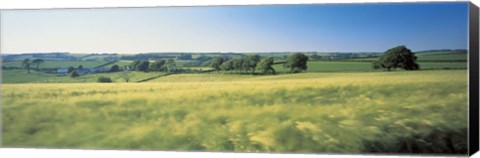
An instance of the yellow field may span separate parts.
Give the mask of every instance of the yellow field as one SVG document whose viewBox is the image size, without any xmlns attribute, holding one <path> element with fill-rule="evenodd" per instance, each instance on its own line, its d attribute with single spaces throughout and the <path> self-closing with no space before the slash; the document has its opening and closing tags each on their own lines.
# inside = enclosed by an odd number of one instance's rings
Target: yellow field
<svg viewBox="0 0 480 158">
<path fill-rule="evenodd" d="M 86 83 L 64 84 L 2 84 L 3 132 L 3 145 L 7 147 L 44 147 L 69 148 L 126 149 L 183 150 L 259 152 L 406 152 L 457 153 L 465 152 L 467 120 L 467 70 L 443 70 L 441 71 L 411 71 L 356 73 L 310 73 L 270 76 L 246 76 L 222 74 L 184 74 L 161 77 L 146 83 Z M 454 152 L 448 152 L 452 149 L 441 139 L 446 135 L 451 136 L 454 143 Z"/>
</svg>

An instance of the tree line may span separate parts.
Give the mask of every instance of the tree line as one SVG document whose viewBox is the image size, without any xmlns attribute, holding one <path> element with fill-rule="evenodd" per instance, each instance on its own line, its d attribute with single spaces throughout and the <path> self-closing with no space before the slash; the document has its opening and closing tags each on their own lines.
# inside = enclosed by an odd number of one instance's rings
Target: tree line
<svg viewBox="0 0 480 158">
<path fill-rule="evenodd" d="M 27 58 L 22 61 L 22 67 L 26 69 L 27 69 L 27 73 L 30 73 L 30 68 L 31 70 L 32 66 L 35 66 L 35 68 L 38 72 L 39 70 L 39 68 L 40 64 L 44 63 L 44 60 L 42 59 L 34 59 L 32 60 L 28 58 Z"/>
<path fill-rule="evenodd" d="M 226 60 L 225 58 L 219 57 L 214 58 L 209 65 L 217 72 L 222 71 L 238 73 L 250 73 L 255 74 L 258 69 L 261 74 L 277 74 L 273 66 L 275 63 L 273 57 L 269 57 L 262 59 L 259 55 L 253 54 L 255 55 L 248 55 L 241 58 L 234 58 Z M 307 62 L 309 59 L 305 54 L 301 53 L 295 53 L 287 58 L 283 65 L 285 67 L 290 69 L 289 73 L 295 73 L 302 72 L 308 69 Z"/>
<path fill-rule="evenodd" d="M 174 72 L 177 70 L 175 60 L 173 59 L 159 59 L 161 60 L 156 60 L 153 62 L 147 61 L 149 60 L 137 60 L 132 62 L 129 66 L 131 70 L 136 71 L 140 71 L 147 72 L 151 71 L 168 72 Z"/>
</svg>

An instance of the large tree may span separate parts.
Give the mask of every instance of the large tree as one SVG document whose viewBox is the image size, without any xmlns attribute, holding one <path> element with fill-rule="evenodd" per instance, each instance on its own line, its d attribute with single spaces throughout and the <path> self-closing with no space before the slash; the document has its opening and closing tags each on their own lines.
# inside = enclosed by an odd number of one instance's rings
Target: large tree
<svg viewBox="0 0 480 158">
<path fill-rule="evenodd" d="M 301 72 L 307 70 L 308 66 L 307 67 L 307 62 L 309 59 L 307 56 L 302 53 L 296 53 L 288 57 L 288 58 L 283 67 L 290 68 L 290 73 L 296 73 Z"/>
<path fill-rule="evenodd" d="M 142 71 L 147 72 L 149 67 L 149 61 L 145 60 L 143 61 L 138 62 L 135 66 L 135 70 L 138 71 Z"/>
<path fill-rule="evenodd" d="M 382 56 L 380 56 L 378 60 L 373 62 L 373 68 L 376 69 L 383 69 L 389 71 L 393 69 L 400 68 L 406 70 L 417 70 L 420 68 L 416 61 L 417 58 L 414 53 L 410 52 L 412 51 L 406 47 L 402 45 L 387 50 Z"/>
<path fill-rule="evenodd" d="M 164 71 L 164 66 L 166 62 L 164 59 L 160 59 L 162 60 L 157 60 L 149 65 L 149 70 L 154 71 Z"/>
<path fill-rule="evenodd" d="M 36 69 L 38 72 L 40 64 L 44 62 L 44 60 L 42 59 L 35 59 L 30 62 L 36 66 Z"/>
<path fill-rule="evenodd" d="M 165 67 L 167 72 L 175 72 L 176 70 L 176 65 L 175 60 L 171 59 L 167 59 L 166 64 L 165 62 Z"/>
<path fill-rule="evenodd" d="M 215 71 L 218 71 L 222 68 L 220 67 L 224 60 L 222 57 L 215 57 L 211 62 L 210 66 L 214 68 Z"/>
<path fill-rule="evenodd" d="M 270 58 L 267 58 L 263 60 L 257 65 L 257 69 L 261 70 L 263 74 L 268 74 L 270 72 L 275 75 L 275 69 L 273 69 L 272 65 L 274 64 L 274 60 L 273 57 L 268 57 Z"/>
<path fill-rule="evenodd" d="M 231 60 L 233 61 L 232 62 L 233 70 L 238 71 L 240 71 L 240 73 L 243 69 L 243 65 L 244 59 L 242 58 L 235 58 Z"/>
<path fill-rule="evenodd" d="M 119 66 L 115 64 L 116 65 L 114 65 L 110 68 L 109 72 L 115 72 L 120 71 L 120 67 Z"/>
<path fill-rule="evenodd" d="M 233 59 L 231 59 L 227 61 L 222 63 L 222 65 L 220 65 L 221 69 L 225 71 L 230 71 L 234 69 L 233 64 Z"/>
<path fill-rule="evenodd" d="M 249 71 L 253 71 L 251 72 L 255 73 L 255 69 L 257 65 L 257 64 L 260 60 L 260 56 L 258 55 L 247 55 L 249 56 L 244 56 L 243 59 L 242 66 L 244 70 L 248 72 Z"/>
<path fill-rule="evenodd" d="M 23 60 L 22 65 L 26 70 L 27 68 L 27 73 L 30 73 L 31 60 L 28 58 L 27 58 Z"/>
</svg>

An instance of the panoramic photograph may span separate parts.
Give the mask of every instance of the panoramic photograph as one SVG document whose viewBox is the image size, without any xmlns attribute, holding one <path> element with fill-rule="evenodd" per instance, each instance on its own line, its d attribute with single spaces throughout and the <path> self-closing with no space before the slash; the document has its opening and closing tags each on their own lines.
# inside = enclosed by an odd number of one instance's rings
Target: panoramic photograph
<svg viewBox="0 0 480 158">
<path fill-rule="evenodd" d="M 383 3 L 219 6 L 116 8 L 12 10 L 2 10 L 0 14 L 1 94 L 1 147 L 21 148 L 92 149 L 231 152 L 279 153 L 418 154 L 468 154 L 468 2 L 434 2 L 428 3 Z"/>
</svg>

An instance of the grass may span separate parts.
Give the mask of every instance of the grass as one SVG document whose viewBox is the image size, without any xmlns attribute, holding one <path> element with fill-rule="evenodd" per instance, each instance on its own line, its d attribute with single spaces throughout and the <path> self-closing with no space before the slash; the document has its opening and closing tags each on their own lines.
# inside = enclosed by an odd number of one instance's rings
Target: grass
<svg viewBox="0 0 480 158">
<path fill-rule="evenodd" d="M 60 68 L 58 67 L 67 68 L 71 66 L 72 66 L 76 68 L 80 65 L 81 65 L 85 68 L 93 68 L 100 65 L 104 64 L 106 62 L 96 61 L 76 61 L 56 60 L 46 60 L 44 63 L 40 64 L 39 68 Z M 11 67 L 16 67 L 21 68 L 22 66 L 22 61 L 5 61 L 7 62 L 2 62 L 2 66 Z M 32 66 L 32 68 L 35 68 L 35 66 Z"/>
<path fill-rule="evenodd" d="M 437 70 L 435 71 L 414 71 L 339 73 L 309 73 L 269 76 L 241 76 L 218 74 L 186 74 L 165 76 L 148 83 L 134 83 L 14 84 L 2 84 L 2 129 L 3 147 L 38 147 L 108 149 L 119 149 L 213 151 L 262 152 L 327 152 L 344 153 L 389 152 L 463 153 L 467 139 L 464 131 L 467 127 L 467 70 Z M 443 137 L 452 133 L 453 137 L 446 137 L 454 142 L 455 152 L 451 152 Z"/>
<path fill-rule="evenodd" d="M 434 52 L 432 53 L 417 53 L 416 56 L 417 56 L 419 61 L 466 61 L 467 59 L 467 53 L 463 52 Z"/>
<path fill-rule="evenodd" d="M 15 69 L 11 70 L 2 70 L 2 83 L 86 83 L 97 82 L 98 77 L 107 77 L 111 78 L 113 82 L 125 82 L 124 77 L 125 74 L 123 72 L 101 73 L 95 73 L 91 74 L 83 75 L 79 77 L 73 78 L 68 75 L 46 74 L 33 71 L 29 74 L 27 74 L 26 70 L 20 69 Z M 141 72 L 133 71 L 129 73 L 129 78 L 130 82 L 135 82 L 143 80 L 149 78 L 165 74 L 164 72 L 151 72 L 147 73 Z"/>
<path fill-rule="evenodd" d="M 422 62 L 426 61 L 429 62 L 466 62 L 468 58 L 467 56 L 468 54 L 464 52 L 458 52 L 447 51 L 443 52 L 434 52 L 418 53 L 414 54 L 418 57 L 417 60 L 417 61 Z M 350 59 L 353 61 L 360 61 L 371 62 L 376 60 L 379 58 L 359 58 L 357 59 Z"/>
<path fill-rule="evenodd" d="M 378 71 L 382 70 L 373 70 L 371 62 L 364 62 L 342 61 L 311 61 L 307 62 L 307 72 L 359 72 Z M 419 62 L 420 68 L 423 69 L 467 69 L 467 62 Z M 288 72 L 289 70 L 288 68 L 284 68 L 282 64 L 277 64 L 272 67 L 278 72 Z"/>
</svg>

